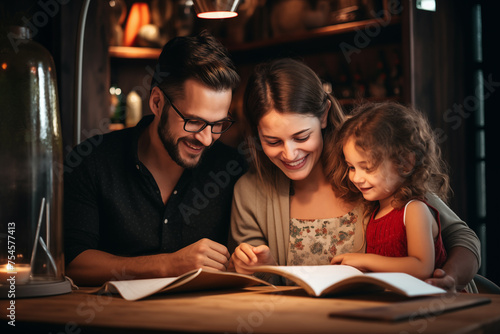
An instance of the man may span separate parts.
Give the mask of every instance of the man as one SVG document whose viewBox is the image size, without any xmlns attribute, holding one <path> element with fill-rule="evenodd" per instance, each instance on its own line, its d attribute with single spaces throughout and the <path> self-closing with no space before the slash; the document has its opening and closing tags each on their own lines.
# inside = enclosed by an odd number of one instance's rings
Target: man
<svg viewBox="0 0 500 334">
<path fill-rule="evenodd" d="M 203 32 L 196 36 L 175 38 L 165 45 L 160 56 L 152 84 L 149 105 L 153 114 L 143 118 L 136 127 L 110 133 L 83 142 L 67 156 L 65 170 L 65 208 L 64 212 L 66 272 L 78 285 L 98 285 L 108 280 L 177 276 L 195 268 L 226 269 L 230 255 L 226 247 L 228 235 L 231 202 L 234 183 L 246 169 L 245 162 L 236 151 L 216 141 L 233 123 L 228 113 L 233 91 L 239 83 L 239 77 L 225 49 L 209 33 Z M 84 147 L 92 147 L 92 152 L 79 161 L 75 158 Z"/>
</svg>

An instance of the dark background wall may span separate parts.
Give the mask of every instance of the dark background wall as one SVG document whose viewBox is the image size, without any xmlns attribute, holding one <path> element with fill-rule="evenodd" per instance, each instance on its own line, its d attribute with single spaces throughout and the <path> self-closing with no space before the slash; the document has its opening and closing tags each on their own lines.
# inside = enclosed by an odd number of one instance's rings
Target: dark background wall
<svg viewBox="0 0 500 334">
<path fill-rule="evenodd" d="M 438 1 L 438 11 L 434 13 L 406 11 L 403 17 L 402 45 L 407 57 L 414 61 L 407 68 L 407 84 L 413 88 L 407 93 L 406 100 L 428 112 L 434 128 L 443 128 L 448 138 L 441 145 L 452 170 L 452 186 L 455 193 L 450 205 L 454 211 L 470 225 L 483 240 L 483 265 L 480 272 L 500 285 L 500 270 L 493 259 L 500 254 L 500 244 L 497 240 L 500 230 L 495 208 L 500 197 L 497 192 L 500 186 L 496 172 L 497 137 L 500 109 L 500 85 L 498 39 L 498 4 L 494 1 L 444 1 Z M 74 146 L 73 129 L 75 58 L 77 28 L 82 1 L 60 0 L 19 0 L 0 3 L 1 26 L 20 23 L 31 25 L 35 33 L 34 39 L 46 47 L 52 54 L 56 64 L 65 154 Z M 92 1 L 89 10 L 85 36 L 82 114 L 82 139 L 94 134 L 106 132 L 109 121 L 109 99 L 107 94 L 112 78 L 117 77 L 131 87 L 137 84 L 134 80 L 147 77 L 146 68 L 154 65 L 154 60 L 119 60 L 121 68 L 128 68 L 135 73 L 127 83 L 127 72 L 112 73 L 108 52 L 107 12 L 103 1 Z M 485 81 L 484 94 L 484 122 L 477 122 L 478 113 L 470 110 L 460 115 L 460 125 L 446 120 L 444 114 L 455 105 L 463 103 L 471 96 L 475 96 L 477 87 L 473 75 L 479 68 L 482 72 Z M 247 64 L 267 58 L 271 54 L 284 52 L 282 46 L 269 46 L 258 51 L 233 51 L 243 73 L 252 69 Z M 482 57 L 479 62 L 476 58 L 473 47 L 477 35 L 474 29 L 473 7 L 481 4 L 481 33 Z M 335 38 L 306 41 L 290 45 L 290 52 L 325 48 L 324 42 L 339 42 Z M 483 185 L 476 176 L 482 167 L 485 171 L 486 181 Z M 478 193 L 484 190 L 486 198 L 482 203 L 477 203 Z M 481 140 L 479 134 L 484 133 L 484 147 L 480 146 Z M 414 8 L 414 1 L 404 1 L 409 7 Z"/>
</svg>

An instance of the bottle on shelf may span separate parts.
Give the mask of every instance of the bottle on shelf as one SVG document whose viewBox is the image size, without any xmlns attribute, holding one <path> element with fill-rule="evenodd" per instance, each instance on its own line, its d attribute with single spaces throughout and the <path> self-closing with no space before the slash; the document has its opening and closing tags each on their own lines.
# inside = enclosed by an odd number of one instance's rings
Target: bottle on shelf
<svg viewBox="0 0 500 334">
<path fill-rule="evenodd" d="M 400 57 L 397 51 L 393 51 L 390 62 L 389 79 L 390 96 L 399 97 L 402 95 L 403 79 Z"/>
<path fill-rule="evenodd" d="M 353 99 L 354 95 L 351 77 L 351 73 L 347 62 L 342 61 L 340 66 L 339 71 L 335 77 L 337 79 L 332 82 L 334 96 L 340 99 Z"/>
<path fill-rule="evenodd" d="M 380 51 L 377 59 L 376 68 L 372 78 L 369 84 L 369 91 L 370 97 L 377 99 L 383 99 L 387 97 L 388 93 L 387 84 L 388 84 L 387 71 L 387 66 L 383 51 Z"/>
<path fill-rule="evenodd" d="M 119 46 L 123 45 L 124 39 L 124 34 L 123 25 L 125 21 L 127 14 L 127 8 L 126 3 L 122 0 L 108 0 L 109 12 L 109 22 L 111 34 L 110 43 L 111 46 Z"/>
<path fill-rule="evenodd" d="M 195 20 L 195 16 L 194 9 L 192 1 L 184 0 L 176 0 L 176 14 L 174 17 L 174 27 L 176 36 L 185 36 L 189 35 L 193 32 Z"/>
<path fill-rule="evenodd" d="M 353 90 L 354 98 L 358 100 L 363 100 L 366 96 L 366 84 L 364 80 L 362 79 L 364 78 L 359 68 L 359 66 L 356 66 L 356 68 L 353 74 Z"/>
<path fill-rule="evenodd" d="M 112 85 L 109 90 L 110 96 L 110 129 L 115 130 L 120 129 L 124 127 L 125 115 L 125 108 L 123 98 L 122 90 L 116 85 Z"/>
<path fill-rule="evenodd" d="M 139 30 L 144 26 L 150 24 L 150 15 L 149 4 L 142 2 L 136 2 L 131 7 L 125 27 L 123 41 L 123 46 L 137 46 L 137 39 Z"/>
<path fill-rule="evenodd" d="M 140 120 L 142 116 L 142 101 L 140 95 L 135 91 L 131 91 L 127 96 L 126 101 L 125 124 L 126 127 L 131 127 L 136 125 Z"/>
</svg>

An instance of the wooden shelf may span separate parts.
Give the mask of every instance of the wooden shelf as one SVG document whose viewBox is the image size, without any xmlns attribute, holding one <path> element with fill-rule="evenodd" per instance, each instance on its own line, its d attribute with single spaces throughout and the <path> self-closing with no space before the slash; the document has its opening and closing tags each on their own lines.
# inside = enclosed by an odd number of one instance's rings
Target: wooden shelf
<svg viewBox="0 0 500 334">
<path fill-rule="evenodd" d="M 160 48 L 136 47 L 113 46 L 109 46 L 109 56 L 115 58 L 120 58 L 141 59 L 157 59 L 161 52 Z"/>
<path fill-rule="evenodd" d="M 249 51 L 273 46 L 277 46 L 292 43 L 297 43 L 312 39 L 336 35 L 343 34 L 360 30 L 366 27 L 373 26 L 384 27 L 401 23 L 401 16 L 394 16 L 390 18 L 384 18 L 370 19 L 327 26 L 289 35 L 282 36 L 251 42 L 244 43 L 237 45 L 229 45 L 228 49 L 232 52 Z"/>
<path fill-rule="evenodd" d="M 237 45 L 229 45 L 227 49 L 231 52 L 253 51 L 251 50 L 263 49 L 267 47 L 276 46 L 292 43 L 296 43 L 312 39 L 341 34 L 357 31 L 366 27 L 373 26 L 383 26 L 383 27 L 400 23 L 402 19 L 398 16 L 394 16 L 389 19 L 383 18 L 371 19 L 328 26 L 315 29 L 295 34 L 251 42 L 244 43 Z M 144 59 L 157 59 L 161 52 L 160 48 L 137 47 L 109 46 L 109 53 L 110 57 L 117 58 Z"/>
</svg>

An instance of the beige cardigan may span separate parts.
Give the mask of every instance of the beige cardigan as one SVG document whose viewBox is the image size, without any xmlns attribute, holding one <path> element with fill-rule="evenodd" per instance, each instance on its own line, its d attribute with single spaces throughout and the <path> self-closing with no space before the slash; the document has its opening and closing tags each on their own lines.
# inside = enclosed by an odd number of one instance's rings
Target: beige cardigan
<svg viewBox="0 0 500 334">
<path fill-rule="evenodd" d="M 231 217 L 231 235 L 236 245 L 244 242 L 256 246 L 264 244 L 268 245 L 274 258 L 279 265 L 286 265 L 289 245 L 289 197 L 290 181 L 284 174 L 280 173 L 276 182 L 277 187 L 262 183 L 256 174 L 248 172 L 237 181 L 234 190 Z M 429 204 L 436 208 L 440 214 L 443 241 L 446 249 L 448 250 L 456 246 L 463 246 L 475 254 L 480 265 L 480 242 L 475 233 L 443 202 L 436 196 L 432 196 L 429 200 Z M 363 233 L 356 233 L 354 249 L 362 248 L 363 244 Z M 362 226 L 358 225 L 355 230 L 363 231 Z M 362 224 L 361 218 L 358 223 Z"/>
</svg>

